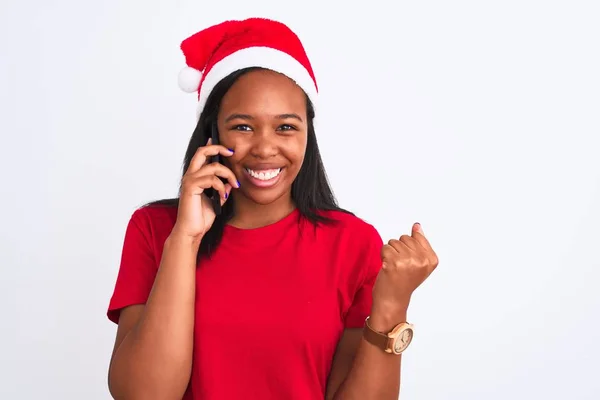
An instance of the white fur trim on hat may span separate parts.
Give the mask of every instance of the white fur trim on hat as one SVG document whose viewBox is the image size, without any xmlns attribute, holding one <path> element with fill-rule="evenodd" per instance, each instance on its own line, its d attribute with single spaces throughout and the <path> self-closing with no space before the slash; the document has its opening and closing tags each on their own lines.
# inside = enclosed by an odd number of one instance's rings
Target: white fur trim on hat
<svg viewBox="0 0 600 400">
<path fill-rule="evenodd" d="M 202 73 L 198 70 L 190 67 L 184 67 L 180 72 L 178 76 L 178 84 L 181 89 L 182 90 L 187 93 L 192 93 L 197 91 L 202 77 Z"/>
<path fill-rule="evenodd" d="M 196 118 L 198 119 L 203 109 L 208 97 L 216 85 L 223 79 L 233 72 L 248 67 L 260 67 L 284 74 L 295 82 L 299 87 L 303 89 L 310 99 L 316 110 L 317 94 L 317 89 L 314 81 L 311 76 L 303 65 L 293 57 L 286 53 L 269 47 L 250 47 L 235 52 L 216 63 L 207 73 L 200 89 L 198 106 L 197 107 Z"/>
</svg>

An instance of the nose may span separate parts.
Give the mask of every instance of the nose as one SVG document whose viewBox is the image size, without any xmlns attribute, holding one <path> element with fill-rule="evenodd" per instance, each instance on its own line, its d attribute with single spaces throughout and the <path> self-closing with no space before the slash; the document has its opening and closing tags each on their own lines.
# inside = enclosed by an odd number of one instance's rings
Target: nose
<svg viewBox="0 0 600 400">
<path fill-rule="evenodd" d="M 268 132 L 264 131 L 254 135 L 252 147 L 250 152 L 254 157 L 262 159 L 267 159 L 276 156 L 279 152 L 276 139 L 276 132 Z"/>
</svg>

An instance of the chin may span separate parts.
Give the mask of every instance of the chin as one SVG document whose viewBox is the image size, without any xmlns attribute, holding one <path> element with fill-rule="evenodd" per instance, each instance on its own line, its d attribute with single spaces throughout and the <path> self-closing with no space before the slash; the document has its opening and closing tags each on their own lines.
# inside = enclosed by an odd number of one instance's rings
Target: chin
<svg viewBox="0 0 600 400">
<path fill-rule="evenodd" d="M 244 192 L 244 196 L 248 199 L 257 204 L 262 205 L 268 205 L 273 203 L 282 198 L 285 194 L 278 190 L 251 190 L 248 192 Z"/>
</svg>

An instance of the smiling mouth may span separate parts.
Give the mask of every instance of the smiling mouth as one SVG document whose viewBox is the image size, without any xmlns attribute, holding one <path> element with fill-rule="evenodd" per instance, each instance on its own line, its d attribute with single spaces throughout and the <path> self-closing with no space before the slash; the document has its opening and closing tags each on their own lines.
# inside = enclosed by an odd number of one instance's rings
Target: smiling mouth
<svg viewBox="0 0 600 400">
<path fill-rule="evenodd" d="M 265 169 L 257 170 L 253 170 L 249 168 L 244 168 L 246 175 L 247 179 L 253 186 L 261 188 L 267 188 L 276 185 L 279 179 L 284 168 Z"/>
<path fill-rule="evenodd" d="M 246 172 L 252 177 L 258 180 L 263 181 L 267 181 L 271 180 L 275 178 L 281 173 L 282 169 L 282 168 L 273 169 L 259 170 L 254 170 L 247 168 L 245 168 Z"/>
</svg>

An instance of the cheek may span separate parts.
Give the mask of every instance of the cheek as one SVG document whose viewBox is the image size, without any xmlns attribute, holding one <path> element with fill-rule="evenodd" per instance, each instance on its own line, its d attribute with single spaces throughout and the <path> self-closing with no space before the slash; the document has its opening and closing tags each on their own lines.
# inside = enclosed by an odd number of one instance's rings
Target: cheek
<svg viewBox="0 0 600 400">
<path fill-rule="evenodd" d="M 235 149 L 237 146 L 237 144 L 234 136 L 227 134 L 220 133 L 219 136 L 219 143 L 224 146 L 231 149 Z"/>
<path fill-rule="evenodd" d="M 224 163 L 226 165 L 229 167 L 233 164 L 237 164 L 241 160 L 242 160 L 247 153 L 249 148 L 248 144 L 241 140 L 236 140 L 236 138 L 232 136 L 226 135 L 221 135 L 219 139 L 220 140 L 220 144 L 234 151 L 233 155 L 229 157 L 223 157 Z"/>
<path fill-rule="evenodd" d="M 301 137 L 289 142 L 285 148 L 286 154 L 288 158 L 295 166 L 298 170 L 300 168 L 305 156 L 307 143 L 306 137 Z"/>
</svg>

